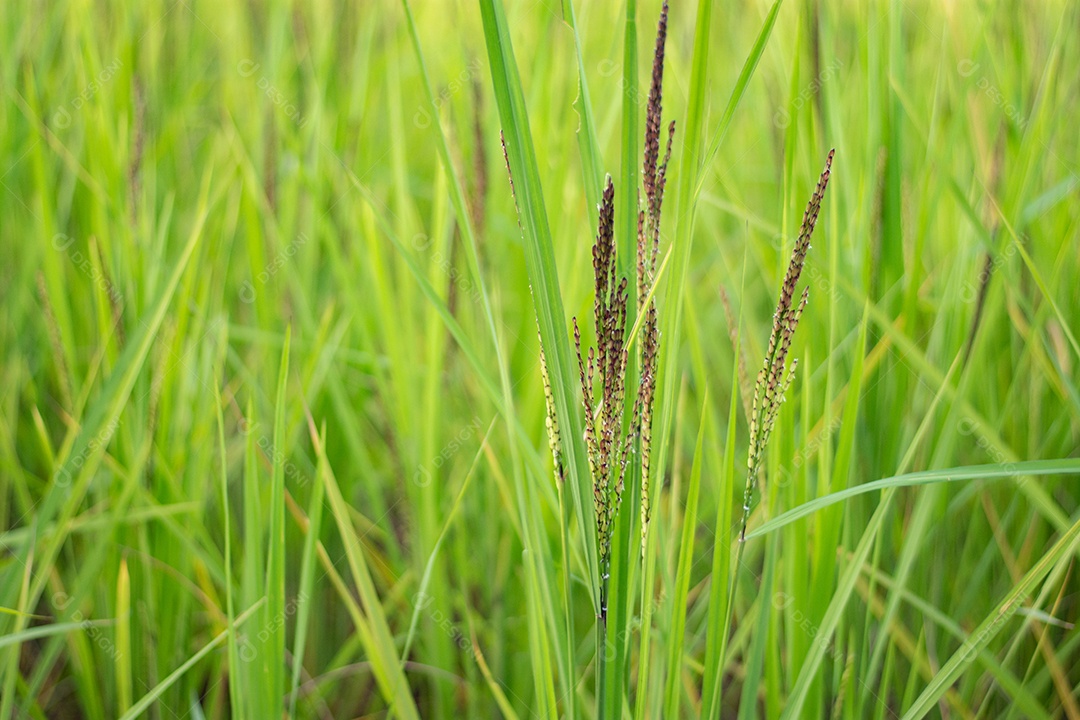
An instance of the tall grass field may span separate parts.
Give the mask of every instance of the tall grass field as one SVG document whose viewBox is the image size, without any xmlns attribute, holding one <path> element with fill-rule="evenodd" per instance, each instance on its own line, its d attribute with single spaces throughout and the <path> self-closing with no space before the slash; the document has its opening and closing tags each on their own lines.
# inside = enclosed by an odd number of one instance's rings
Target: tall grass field
<svg viewBox="0 0 1080 720">
<path fill-rule="evenodd" d="M 6 0 L 0 6 L 0 720 L 446 719 L 637 720 L 689 718 L 1080 719 L 1080 79 L 1080 5 L 1071 1 L 779 0 L 370 0 L 161 0 L 118 2 Z"/>
</svg>

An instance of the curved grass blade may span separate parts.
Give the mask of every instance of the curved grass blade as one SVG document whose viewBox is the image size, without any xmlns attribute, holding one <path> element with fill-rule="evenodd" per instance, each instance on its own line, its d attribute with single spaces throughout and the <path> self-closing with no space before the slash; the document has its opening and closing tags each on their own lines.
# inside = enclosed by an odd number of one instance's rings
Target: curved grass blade
<svg viewBox="0 0 1080 720">
<path fill-rule="evenodd" d="M 208 170 L 202 181 L 195 222 L 182 251 L 161 291 L 128 340 L 101 394 L 90 408 L 75 440 L 36 514 L 37 531 L 34 535 L 35 547 L 39 547 L 39 566 L 52 568 L 70 531 L 71 523 L 103 458 L 109 440 L 115 432 L 121 415 L 182 277 L 198 243 L 212 203 L 209 197 L 211 174 Z M 41 572 L 31 582 L 27 606 L 35 606 L 49 578 L 49 573 Z M 16 617 L 14 635 L 26 627 L 26 617 Z M 44 530 L 55 519 L 53 534 L 45 535 Z M 59 478 L 67 478 L 69 483 L 58 482 Z"/>
<path fill-rule="evenodd" d="M 736 110 L 755 71 L 773 30 L 783 0 L 775 0 L 750 52 L 746 59 L 713 137 L 712 141 L 702 163 L 692 197 L 694 203 L 701 192 L 706 176 L 704 170 L 710 166 L 717 154 Z"/>
<path fill-rule="evenodd" d="M 707 388 L 703 394 L 703 405 L 683 520 L 682 534 L 678 559 L 675 589 L 673 626 L 669 637 L 668 660 L 668 671 L 665 695 L 665 717 L 679 718 L 679 706 L 682 689 L 682 660 L 687 613 L 687 603 L 695 533 L 697 526 L 697 511 L 703 460 L 703 444 L 708 415 L 708 393 Z"/>
<path fill-rule="evenodd" d="M 499 115 L 505 140 L 507 162 L 514 182 L 526 253 L 526 264 L 542 343 L 550 376 L 555 409 L 564 440 L 563 449 L 569 485 L 572 489 L 579 533 L 585 546 L 584 556 L 587 566 L 594 608 L 599 612 L 597 541 L 589 526 L 592 515 L 592 492 L 587 480 L 590 476 L 583 443 L 583 425 L 574 395 L 577 379 L 571 352 L 554 251 L 523 92 L 503 7 L 501 0 L 480 0 L 485 39 Z"/>
<path fill-rule="evenodd" d="M 1024 601 L 1062 558 L 1073 553 L 1080 544 L 1080 520 L 1077 520 L 1059 539 L 1048 553 L 1044 555 L 972 633 L 946 663 L 903 716 L 902 720 L 918 720 L 926 715 L 936 706 L 939 699 L 1000 631 L 1006 623 L 1021 607 Z"/>
<path fill-rule="evenodd" d="M 296 704 L 298 700 L 299 683 L 307 637 L 308 624 L 315 584 L 314 572 L 315 566 L 315 555 L 321 528 L 325 490 L 323 483 L 323 468 L 317 467 L 313 483 L 313 487 L 308 509 L 308 527 L 302 554 L 293 651 L 292 652 L 293 663 L 290 694 L 289 717 L 296 718 Z M 326 431 L 324 422 L 321 432 L 319 443 L 325 447 Z"/>
<path fill-rule="evenodd" d="M 489 440 L 494 424 L 494 419 L 485 434 L 449 512 L 427 562 L 417 592 L 418 598 L 424 598 L 440 548 L 456 516 L 466 492 L 474 475 L 480 459 Z M 425 604 L 419 601 L 414 603 L 414 609 L 406 636 L 401 656 L 403 662 L 408 659 L 409 652 L 419 619 L 419 615 Z"/>
<path fill-rule="evenodd" d="M 602 168 L 601 154 L 586 76 L 584 63 L 572 0 L 563 0 L 563 20 L 571 30 L 574 42 L 578 74 L 578 95 L 573 105 L 577 110 L 580 120 L 577 137 L 581 158 L 587 211 L 589 215 L 590 227 L 596 227 L 598 223 L 598 208 L 604 175 Z"/>
<path fill-rule="evenodd" d="M 974 480 L 990 480 L 1022 476 L 1075 475 L 1080 474 L 1080 459 L 1065 458 L 1053 460 L 1024 461 L 1015 463 L 965 466 L 941 470 L 930 470 L 904 474 L 882 479 L 845 489 L 813 500 L 790 510 L 765 523 L 746 535 L 748 539 L 772 532 L 801 518 L 814 513 L 823 508 L 859 495 L 886 489 L 950 482 Z"/>
<path fill-rule="evenodd" d="M 0 649 L 27 641 L 80 630 L 89 627 L 99 627 L 112 625 L 115 621 L 111 619 L 105 620 L 60 623 L 55 623 L 47 625 L 39 626 L 18 632 L 0 636 Z"/>
<path fill-rule="evenodd" d="M 265 599 L 261 599 L 243 613 L 225 630 L 220 633 L 212 640 L 159 683 L 131 707 L 129 711 L 123 714 L 119 720 L 133 720 L 143 714 L 151 705 L 189 670 L 230 636 L 256 612 L 262 607 Z"/>
<path fill-rule="evenodd" d="M 360 539 L 357 535 L 350 516 L 349 509 L 342 495 L 332 469 L 326 458 L 325 447 L 320 445 L 317 449 L 319 462 L 325 467 L 324 481 L 327 498 L 344 545 L 349 567 L 358 591 L 369 632 L 360 634 L 384 699 L 391 705 L 392 712 L 405 720 L 420 720 L 411 690 L 405 677 L 385 612 L 370 573 Z"/>
<path fill-rule="evenodd" d="M 267 670 L 267 683 L 270 687 L 264 687 L 271 715 L 275 718 L 283 714 L 285 690 L 284 674 L 285 658 L 285 564 L 284 449 L 285 436 L 284 417 L 290 352 L 291 326 L 286 331 L 280 362 L 276 393 L 273 432 L 273 445 L 270 499 L 269 549 L 267 558 L 265 595 L 267 599 L 266 616 L 269 625 L 261 632 L 266 635 L 264 665 Z"/>
</svg>

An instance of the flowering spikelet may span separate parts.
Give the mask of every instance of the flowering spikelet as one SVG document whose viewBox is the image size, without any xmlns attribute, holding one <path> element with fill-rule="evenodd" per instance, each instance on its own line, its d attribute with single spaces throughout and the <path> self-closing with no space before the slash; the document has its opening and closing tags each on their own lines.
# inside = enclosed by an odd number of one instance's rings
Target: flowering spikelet
<svg viewBox="0 0 1080 720">
<path fill-rule="evenodd" d="M 641 550 L 644 556 L 648 528 L 651 515 L 651 496 L 650 492 L 651 466 L 652 415 L 655 395 L 659 339 L 657 307 L 654 298 L 646 301 L 653 289 L 659 246 L 661 211 L 666 180 L 666 171 L 671 152 L 675 123 L 670 123 L 663 161 L 658 164 L 662 113 L 662 90 L 668 7 L 665 0 L 658 24 L 651 84 L 647 109 L 643 169 L 642 175 L 645 194 L 645 209 L 639 212 L 637 254 L 638 294 L 638 312 L 644 316 L 640 346 L 640 365 L 641 371 L 639 393 L 635 403 L 633 430 L 640 438 L 641 460 L 641 502 L 640 511 L 642 542 Z"/>
<path fill-rule="evenodd" d="M 658 315 L 653 295 L 659 250 L 661 211 L 674 132 L 674 121 L 668 127 L 666 145 L 662 161 L 660 155 L 662 108 L 662 88 L 668 9 L 665 1 L 659 20 L 647 112 L 642 176 L 644 199 L 639 195 L 635 306 L 640 321 L 639 356 L 641 372 L 629 424 L 623 431 L 628 351 L 629 280 L 617 277 L 616 244 L 614 234 L 614 185 L 608 176 L 599 206 L 599 222 L 592 250 L 594 285 L 594 320 L 596 344 L 583 353 L 580 327 L 576 317 L 572 321 L 584 410 L 584 439 L 593 487 L 600 573 L 600 617 L 606 619 L 607 591 L 615 517 L 621 502 L 627 469 L 636 448 L 640 445 L 642 488 L 642 553 L 650 514 L 649 480 L 651 476 L 650 454 L 659 342 Z M 552 395 L 545 358 L 541 352 L 541 367 L 548 406 L 546 423 L 558 481 L 563 481 L 561 438 L 551 402 Z"/>
<path fill-rule="evenodd" d="M 545 399 L 546 414 L 545 423 L 550 449 L 553 457 L 555 478 L 560 487 L 565 483 L 565 468 L 563 463 L 560 432 L 554 402 L 553 394 L 544 351 L 541 340 L 540 363 Z"/>
<path fill-rule="evenodd" d="M 662 176 L 658 177 L 659 146 L 662 102 L 662 89 L 668 10 L 668 6 L 665 0 L 661 10 L 657 33 L 651 82 L 646 115 L 646 130 L 644 146 L 643 181 L 650 216 L 658 213 L 658 197 L 662 192 Z"/>
<path fill-rule="evenodd" d="M 599 226 L 592 252 L 595 285 L 594 318 L 596 333 L 596 348 L 583 355 L 581 349 L 581 332 L 575 317 L 573 323 L 585 415 L 585 439 L 594 487 L 594 500 L 601 566 L 605 573 L 609 562 L 614 516 L 622 497 L 624 464 L 621 460 L 625 445 L 622 428 L 627 352 L 625 345 L 628 295 L 626 278 L 617 281 L 614 233 L 614 186 L 609 176 L 599 209 Z M 595 380 L 598 376 L 600 390 L 599 406 L 595 404 Z"/>
<path fill-rule="evenodd" d="M 508 176 L 511 193 L 515 206 L 519 229 L 523 231 L 521 224 L 521 212 L 517 202 L 516 193 L 513 177 L 511 170 L 507 147 L 504 132 L 500 129 L 500 141 L 506 168 Z"/>
<path fill-rule="evenodd" d="M 485 210 L 487 198 L 488 182 L 486 143 L 484 138 L 483 117 L 483 101 L 482 84 L 474 78 L 472 85 L 473 97 L 473 141 L 474 145 L 473 174 L 474 181 L 473 190 L 473 197 L 469 207 L 474 231 L 477 237 L 483 237 L 485 226 Z"/>
<path fill-rule="evenodd" d="M 545 424 L 549 442 L 549 447 L 553 457 L 555 478 L 560 487 L 565 481 L 565 467 L 563 461 L 561 438 L 555 407 L 553 394 L 541 337 L 539 357 L 544 390 L 546 411 Z M 518 215 L 519 230 L 521 231 L 520 210 L 517 206 L 516 192 L 512 177 L 504 135 L 500 131 L 500 139 L 508 174 L 511 192 Z"/>
<path fill-rule="evenodd" d="M 773 328 L 763 366 L 758 375 L 751 410 L 748 473 L 744 494 L 743 516 L 740 540 L 744 540 L 751 502 L 754 482 L 760 470 L 763 454 L 785 394 L 793 379 L 798 360 L 791 361 L 790 369 L 786 367 L 786 360 L 799 319 L 808 299 L 808 288 L 804 288 L 797 305 L 793 307 L 795 292 L 805 261 L 825 190 L 829 180 L 834 151 L 830 151 L 818 184 L 805 210 L 801 228 L 781 288 L 779 300 L 773 318 Z"/>
</svg>

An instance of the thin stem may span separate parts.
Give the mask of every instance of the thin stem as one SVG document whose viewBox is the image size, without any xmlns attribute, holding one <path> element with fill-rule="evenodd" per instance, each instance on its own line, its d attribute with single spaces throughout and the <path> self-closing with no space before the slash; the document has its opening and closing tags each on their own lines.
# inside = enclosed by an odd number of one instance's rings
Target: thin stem
<svg viewBox="0 0 1080 720">
<path fill-rule="evenodd" d="M 654 603 L 652 589 L 655 583 L 655 564 L 656 554 L 653 550 L 653 536 L 651 523 L 645 530 L 645 545 L 646 549 L 642 582 L 641 637 L 639 655 L 638 685 L 634 718 L 640 719 L 646 717 L 648 697 L 648 681 L 650 669 L 651 639 L 651 627 Z"/>
<path fill-rule="evenodd" d="M 567 698 L 566 713 L 567 720 L 574 720 L 576 703 L 573 690 L 574 680 L 573 625 L 572 578 L 570 567 L 570 549 L 568 531 L 571 518 L 564 496 L 562 483 L 558 487 L 560 504 L 562 556 L 564 573 L 564 601 L 566 606 L 565 619 L 566 646 L 567 652 L 564 671 L 567 675 L 568 681 L 571 691 Z"/>
<path fill-rule="evenodd" d="M 605 716 L 606 682 L 606 631 L 607 627 L 606 614 L 606 580 L 603 580 L 601 594 L 601 612 L 597 624 L 596 656 L 597 670 L 596 697 L 597 720 L 603 720 Z"/>
</svg>

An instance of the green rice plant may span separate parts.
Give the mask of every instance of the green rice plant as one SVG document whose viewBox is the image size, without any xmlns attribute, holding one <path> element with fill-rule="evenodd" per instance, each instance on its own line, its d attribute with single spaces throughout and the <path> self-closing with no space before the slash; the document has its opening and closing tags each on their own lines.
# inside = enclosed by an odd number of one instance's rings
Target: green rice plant
<svg viewBox="0 0 1080 720">
<path fill-rule="evenodd" d="M 636 237 L 636 272 L 634 316 L 640 318 L 638 384 L 633 396 L 630 423 L 624 423 L 629 353 L 629 294 L 627 277 L 619 277 L 620 260 L 615 239 L 615 187 L 609 175 L 598 208 L 598 229 L 592 249 L 594 324 L 597 345 L 583 356 L 581 331 L 576 318 L 572 320 L 584 414 L 584 440 L 592 484 L 599 574 L 597 624 L 597 648 L 607 647 L 608 601 L 613 539 L 631 456 L 640 479 L 641 555 L 644 551 L 651 506 L 649 490 L 653 404 L 655 396 L 659 333 L 654 291 L 659 251 L 663 198 L 675 124 L 670 123 L 664 157 L 660 157 L 663 78 L 668 6 L 665 1 L 659 18 L 647 111 L 642 168 L 644 207 L 637 208 Z M 546 426 L 560 492 L 565 475 L 561 436 L 541 334 L 540 360 L 546 407 Z M 598 656 L 597 714 L 604 715 L 605 671 L 610 658 Z M 503 146 L 513 192 L 513 173 L 504 137 Z M 568 642 L 572 642 L 572 628 L 568 628 Z"/>
<path fill-rule="evenodd" d="M 764 454 L 782 403 L 795 375 L 798 359 L 792 359 L 789 367 L 787 360 L 800 318 L 809 298 L 809 287 L 804 287 L 797 305 L 793 305 L 797 286 L 805 265 L 812 237 L 830 177 L 834 152 L 830 151 L 816 188 L 806 207 L 801 225 L 781 287 L 780 294 L 773 317 L 773 324 L 763 365 L 757 376 L 751 409 L 747 480 L 744 488 L 740 542 L 745 542 L 754 486 L 761 474 Z"/>
<path fill-rule="evenodd" d="M 609 177 L 601 202 L 599 226 L 593 252 L 593 264 L 595 276 L 595 323 L 597 339 L 596 352 L 589 348 L 587 361 L 582 357 L 580 328 L 574 319 L 574 335 L 577 351 L 584 410 L 585 439 L 592 479 L 601 579 L 600 594 L 600 619 L 605 622 L 607 615 L 607 580 L 609 576 L 615 513 L 622 500 L 627 457 L 632 440 L 623 433 L 624 396 L 628 353 L 625 346 L 628 293 L 626 279 L 617 280 L 614 234 L 614 187 Z M 601 390 L 600 398 L 596 399 L 594 376 Z"/>
<path fill-rule="evenodd" d="M 0 2 L 0 350 L 0 718 L 126 718 L 601 718 L 1080 718 L 1080 535 L 1080 253 L 1080 138 L 1072 127 L 1080 105 L 1077 3 L 784 2 L 780 0 L 507 3 L 503 0 L 359 3 L 204 0 L 134 3 Z M 832 146 L 838 163 L 772 352 L 767 341 L 804 209 Z M 585 430 L 610 437 L 601 516 Z M 605 280 L 600 325 L 592 251 L 603 215 Z M 500 133 L 513 183 L 498 182 Z M 811 297 L 777 364 L 806 286 Z M 586 414 L 580 376 L 595 363 Z M 622 405 L 604 396 L 608 369 Z M 755 410 L 753 381 L 767 367 Z"/>
</svg>

